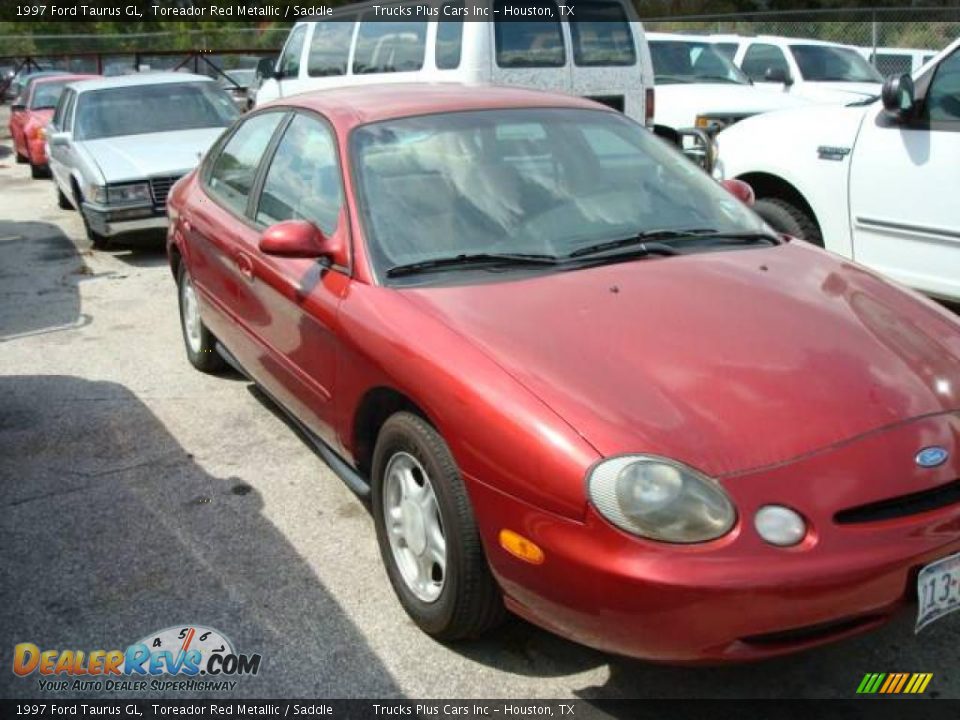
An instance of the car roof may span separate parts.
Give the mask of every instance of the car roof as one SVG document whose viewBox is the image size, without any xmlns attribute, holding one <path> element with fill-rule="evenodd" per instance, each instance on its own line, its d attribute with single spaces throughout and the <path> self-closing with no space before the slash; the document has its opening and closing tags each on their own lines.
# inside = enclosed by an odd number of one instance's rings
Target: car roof
<svg viewBox="0 0 960 720">
<path fill-rule="evenodd" d="M 391 83 L 353 86 L 309 92 L 280 99 L 264 105 L 263 108 L 289 106 L 313 110 L 321 113 L 342 127 L 346 128 L 382 120 L 439 113 L 475 110 L 520 108 L 576 108 L 614 111 L 603 105 L 586 99 L 563 94 L 518 88 L 487 85 L 452 83 Z"/>
<path fill-rule="evenodd" d="M 33 84 L 38 85 L 50 83 L 54 83 L 67 81 L 70 82 L 88 79 L 99 78 L 100 76 L 93 74 L 71 73 L 64 73 L 62 74 L 38 77 L 33 80 Z"/>
<path fill-rule="evenodd" d="M 81 81 L 71 83 L 71 87 L 79 93 L 112 88 L 190 82 L 212 82 L 212 78 L 207 76 L 189 73 L 165 72 L 146 72 L 127 75 L 121 75 Z"/>
<path fill-rule="evenodd" d="M 685 33 L 675 33 L 649 32 L 645 36 L 649 41 L 660 40 L 666 40 L 681 41 L 703 43 L 711 43 L 715 42 L 713 37 L 705 34 Z"/>
</svg>

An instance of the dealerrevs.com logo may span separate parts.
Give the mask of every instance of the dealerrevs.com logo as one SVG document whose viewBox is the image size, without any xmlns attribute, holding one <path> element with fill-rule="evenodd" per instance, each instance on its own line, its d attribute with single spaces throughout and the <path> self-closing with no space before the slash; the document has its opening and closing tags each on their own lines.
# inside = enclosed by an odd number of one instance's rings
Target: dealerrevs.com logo
<svg viewBox="0 0 960 720">
<path fill-rule="evenodd" d="M 148 636 L 122 650 L 77 650 L 41 649 L 35 644 L 27 642 L 17 644 L 14 649 L 13 672 L 18 676 L 27 677 L 37 673 L 40 691 L 104 691 L 113 692 L 181 690 L 186 691 L 219 690 L 232 691 L 237 683 L 236 677 L 258 674 L 262 655 L 237 653 L 229 639 L 217 630 L 197 625 L 170 627 Z"/>
</svg>

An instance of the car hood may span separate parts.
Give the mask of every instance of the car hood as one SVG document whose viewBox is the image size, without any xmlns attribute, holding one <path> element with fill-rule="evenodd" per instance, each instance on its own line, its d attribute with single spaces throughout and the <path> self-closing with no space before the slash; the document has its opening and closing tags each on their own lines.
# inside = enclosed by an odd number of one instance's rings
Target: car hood
<svg viewBox="0 0 960 720">
<path fill-rule="evenodd" d="M 636 261 L 509 282 L 401 290 L 410 301 L 472 342 L 570 424 L 604 457 L 634 451 L 674 457 L 716 477 L 782 463 L 907 419 L 960 409 L 960 324 L 945 311 L 863 269 L 796 241 L 779 246 Z"/>
<path fill-rule="evenodd" d="M 131 181 L 154 176 L 176 175 L 184 173 L 197 165 L 202 156 L 225 128 L 203 128 L 170 132 L 123 136 L 82 141 L 77 144 L 94 160 L 107 183 Z"/>
<path fill-rule="evenodd" d="M 711 113 L 738 116 L 748 116 L 771 111 L 807 105 L 810 101 L 784 94 L 777 94 L 761 91 L 754 86 L 722 83 L 698 83 L 684 84 L 679 83 L 656 86 L 656 117 L 655 122 L 673 127 L 692 127 L 698 114 Z"/>
</svg>

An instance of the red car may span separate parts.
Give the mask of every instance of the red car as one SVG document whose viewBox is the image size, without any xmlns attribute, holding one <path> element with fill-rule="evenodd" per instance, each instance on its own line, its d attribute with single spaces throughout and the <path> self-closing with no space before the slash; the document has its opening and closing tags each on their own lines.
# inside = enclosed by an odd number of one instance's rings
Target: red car
<svg viewBox="0 0 960 720">
<path fill-rule="evenodd" d="M 474 636 L 495 625 L 505 608 L 560 634 L 615 653 L 679 663 L 763 658 L 817 645 L 876 627 L 919 598 L 919 626 L 950 612 L 960 599 L 960 323 L 944 309 L 864 269 L 809 245 L 775 235 L 752 211 L 669 146 L 621 114 L 584 99 L 506 88 L 394 85 L 339 89 L 287 98 L 244 116 L 216 143 L 198 169 L 177 183 L 170 196 L 169 260 L 177 280 L 185 350 L 195 368 L 213 373 L 229 363 L 244 372 L 296 420 L 346 482 L 370 501 L 382 557 L 399 600 L 422 629 L 441 640 Z"/>
<path fill-rule="evenodd" d="M 32 177 L 37 178 L 46 176 L 49 172 L 47 164 L 45 128 L 52 118 L 57 104 L 65 86 L 71 82 L 97 77 L 93 75 L 73 75 L 65 74 L 38 77 L 32 80 L 24 90 L 22 96 L 12 104 L 9 122 L 9 128 L 18 162 L 26 162 L 30 164 Z"/>
</svg>

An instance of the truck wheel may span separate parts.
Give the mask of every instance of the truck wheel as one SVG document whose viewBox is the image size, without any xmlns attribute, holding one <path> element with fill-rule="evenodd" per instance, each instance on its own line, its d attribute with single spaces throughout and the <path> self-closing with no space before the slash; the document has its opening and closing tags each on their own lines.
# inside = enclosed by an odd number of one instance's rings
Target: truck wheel
<svg viewBox="0 0 960 720">
<path fill-rule="evenodd" d="M 498 624 L 505 614 L 501 593 L 490 571 L 461 475 L 447 446 L 437 431 L 422 418 L 409 412 L 398 412 L 385 422 L 378 436 L 372 464 L 372 506 L 379 548 L 391 583 L 404 609 L 422 630 L 440 640 L 454 640 L 478 636 Z"/>
<path fill-rule="evenodd" d="M 824 247 L 824 243 L 820 232 L 814 220 L 805 212 L 786 200 L 768 197 L 756 200 L 753 209 L 774 229 L 780 232 L 808 242 L 819 247 Z"/>
</svg>

